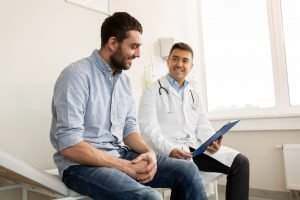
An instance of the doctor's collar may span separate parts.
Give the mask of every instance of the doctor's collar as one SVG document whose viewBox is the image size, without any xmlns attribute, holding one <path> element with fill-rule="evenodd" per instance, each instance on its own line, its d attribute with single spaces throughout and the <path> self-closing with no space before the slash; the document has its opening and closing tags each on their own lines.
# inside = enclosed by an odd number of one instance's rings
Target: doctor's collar
<svg viewBox="0 0 300 200">
<path fill-rule="evenodd" d="M 171 86 L 175 87 L 179 89 L 181 89 L 185 88 L 189 85 L 189 81 L 188 80 L 184 80 L 184 82 L 182 86 L 180 86 L 177 80 L 173 78 L 170 74 L 166 74 L 168 75 L 166 77 Z"/>
</svg>

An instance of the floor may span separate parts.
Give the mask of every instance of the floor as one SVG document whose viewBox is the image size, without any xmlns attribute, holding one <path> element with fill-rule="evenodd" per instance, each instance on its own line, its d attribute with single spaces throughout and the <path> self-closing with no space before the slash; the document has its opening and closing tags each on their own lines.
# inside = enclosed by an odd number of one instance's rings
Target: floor
<svg viewBox="0 0 300 200">
<path fill-rule="evenodd" d="M 225 194 L 224 190 L 220 189 L 219 190 L 219 200 L 225 200 Z M 272 199 L 262 198 L 250 196 L 249 199 L 250 200 L 274 200 Z M 164 193 L 164 200 L 169 200 L 170 198 L 170 191 L 166 191 L 162 193 Z M 207 199 L 209 200 L 215 200 L 215 198 L 216 197 L 212 196 Z"/>
<path fill-rule="evenodd" d="M 249 197 L 249 200 L 271 200 L 273 199 L 269 199 L 254 197 Z M 225 200 L 225 194 L 223 193 L 219 193 L 219 200 Z M 215 200 L 212 198 L 208 199 L 211 200 Z"/>
</svg>

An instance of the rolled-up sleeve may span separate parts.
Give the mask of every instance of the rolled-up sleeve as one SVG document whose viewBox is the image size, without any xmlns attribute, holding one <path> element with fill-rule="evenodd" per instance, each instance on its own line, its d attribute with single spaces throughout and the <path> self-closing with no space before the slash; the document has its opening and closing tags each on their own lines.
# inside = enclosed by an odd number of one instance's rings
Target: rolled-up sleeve
<svg viewBox="0 0 300 200">
<path fill-rule="evenodd" d="M 136 107 L 133 99 L 131 99 L 129 105 L 129 109 L 128 113 L 126 117 L 125 124 L 123 132 L 123 138 L 125 138 L 131 133 L 137 132 L 137 126 Z"/>
<path fill-rule="evenodd" d="M 84 124 L 84 117 L 86 104 L 88 97 L 88 85 L 86 80 L 85 82 L 84 76 L 78 72 L 70 70 L 65 70 L 60 76 L 56 83 L 53 98 L 53 115 L 55 116 L 56 122 L 54 137 L 56 141 L 56 147 L 58 151 L 60 151 L 68 147 L 75 145 L 83 140 Z"/>
<path fill-rule="evenodd" d="M 136 132 L 138 132 L 137 123 L 137 114 L 135 101 L 132 93 L 132 89 L 131 86 L 130 81 L 131 80 L 127 79 L 127 83 L 129 91 L 128 92 L 129 94 L 127 99 L 126 99 L 128 107 L 128 110 L 127 115 L 125 119 L 125 125 L 123 131 L 123 138 L 125 138 L 130 134 Z"/>
</svg>

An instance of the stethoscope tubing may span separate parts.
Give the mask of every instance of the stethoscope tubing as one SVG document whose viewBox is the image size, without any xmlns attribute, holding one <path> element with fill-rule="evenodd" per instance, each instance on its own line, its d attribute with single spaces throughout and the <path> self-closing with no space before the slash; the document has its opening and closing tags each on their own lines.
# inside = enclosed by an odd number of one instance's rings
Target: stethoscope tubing
<svg viewBox="0 0 300 200">
<path fill-rule="evenodd" d="M 161 90 L 165 91 L 166 94 L 169 95 L 169 92 L 167 88 L 163 87 L 159 79 L 158 81 L 159 87 L 158 91 L 160 96 L 162 95 L 162 91 Z M 189 91 L 191 95 L 193 103 L 194 105 L 195 103 L 195 99 L 191 89 Z"/>
</svg>

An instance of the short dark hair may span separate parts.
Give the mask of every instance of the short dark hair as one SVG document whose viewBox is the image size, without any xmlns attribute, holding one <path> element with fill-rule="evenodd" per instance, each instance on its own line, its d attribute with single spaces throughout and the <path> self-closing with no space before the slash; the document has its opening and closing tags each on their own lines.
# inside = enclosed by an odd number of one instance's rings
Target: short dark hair
<svg viewBox="0 0 300 200">
<path fill-rule="evenodd" d="M 179 43 L 175 43 L 172 47 L 169 53 L 170 56 L 172 52 L 176 49 L 185 50 L 191 53 L 193 58 L 193 51 L 191 47 L 187 44 L 182 42 L 177 42 Z"/>
<path fill-rule="evenodd" d="M 139 31 L 142 34 L 143 30 L 142 26 L 139 21 L 127 13 L 125 12 L 116 12 L 111 16 L 107 17 L 104 21 L 101 27 L 101 46 L 103 47 L 107 42 L 109 38 L 113 36 L 116 37 L 119 42 L 122 42 L 127 36 L 127 32 L 133 30 Z"/>
</svg>

